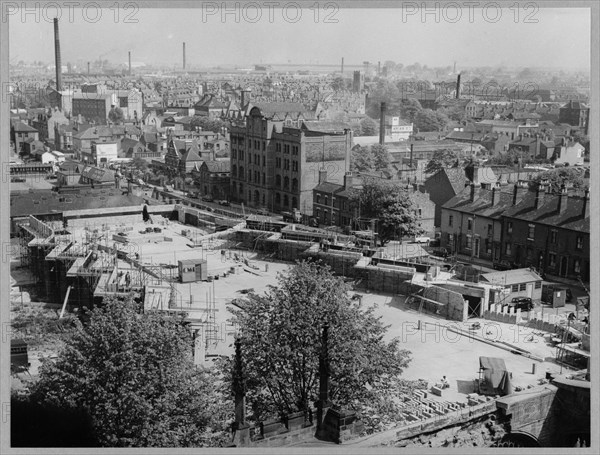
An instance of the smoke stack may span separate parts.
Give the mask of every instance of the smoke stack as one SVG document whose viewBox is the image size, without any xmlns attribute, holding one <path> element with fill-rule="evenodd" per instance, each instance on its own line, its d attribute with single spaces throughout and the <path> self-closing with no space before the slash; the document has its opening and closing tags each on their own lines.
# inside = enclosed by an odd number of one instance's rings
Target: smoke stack
<svg viewBox="0 0 600 455">
<path fill-rule="evenodd" d="M 453 73 L 456 74 L 456 62 L 454 62 L 454 66 Z"/>
<path fill-rule="evenodd" d="M 318 172 L 318 182 L 319 184 L 323 183 L 327 181 L 327 170 L 323 169 L 320 169 Z"/>
<path fill-rule="evenodd" d="M 410 167 L 412 170 L 413 162 L 413 148 L 414 144 L 411 143 L 410 148 Z"/>
<path fill-rule="evenodd" d="M 187 43 L 183 42 L 183 67 L 184 71 L 186 67 L 186 44 Z"/>
<path fill-rule="evenodd" d="M 459 99 L 460 95 L 460 87 L 461 77 L 460 72 L 457 77 L 456 90 L 456 99 Z"/>
<path fill-rule="evenodd" d="M 343 76 L 344 70 L 344 57 L 342 57 L 341 64 L 341 73 Z"/>
<path fill-rule="evenodd" d="M 382 145 L 385 143 L 385 121 L 386 103 L 382 101 L 380 108 L 380 123 L 379 140 L 379 144 Z"/>
<path fill-rule="evenodd" d="M 535 206 L 536 209 L 539 209 L 543 203 L 544 199 L 545 192 L 546 190 L 544 182 L 540 182 L 537 187 L 536 191 Z M 560 208 L 560 200 L 559 202 L 559 210 Z"/>
<path fill-rule="evenodd" d="M 377 73 L 379 77 L 381 74 L 381 63 L 382 62 L 378 61 L 378 69 Z"/>
<path fill-rule="evenodd" d="M 90 73 L 90 62 L 87 62 L 87 74 L 89 77 Z"/>
<path fill-rule="evenodd" d="M 129 50 L 128 55 L 128 66 L 129 70 L 128 74 L 130 75 L 132 74 L 131 63 L 131 53 Z"/>
<path fill-rule="evenodd" d="M 500 194 L 501 188 L 497 185 L 492 188 L 492 206 L 497 206 L 500 200 Z"/>
<path fill-rule="evenodd" d="M 59 93 L 62 89 L 62 70 L 60 50 L 59 30 L 58 23 L 58 18 L 54 18 L 53 22 L 54 22 L 55 48 L 55 55 L 56 77 L 56 89 Z M 58 96 L 58 106 L 62 111 L 62 100 L 61 96 Z"/>
</svg>

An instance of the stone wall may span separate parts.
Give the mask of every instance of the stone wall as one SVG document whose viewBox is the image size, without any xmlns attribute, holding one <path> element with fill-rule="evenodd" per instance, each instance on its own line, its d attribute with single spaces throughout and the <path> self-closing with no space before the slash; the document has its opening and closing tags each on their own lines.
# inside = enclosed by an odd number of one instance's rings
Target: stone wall
<svg viewBox="0 0 600 455">
<path fill-rule="evenodd" d="M 425 288 L 423 292 L 423 309 L 428 312 L 432 313 L 439 314 L 447 319 L 463 322 L 467 320 L 468 312 L 468 305 L 460 293 L 434 285 L 430 287 Z M 435 304 L 433 301 L 441 303 L 442 305 Z"/>
</svg>

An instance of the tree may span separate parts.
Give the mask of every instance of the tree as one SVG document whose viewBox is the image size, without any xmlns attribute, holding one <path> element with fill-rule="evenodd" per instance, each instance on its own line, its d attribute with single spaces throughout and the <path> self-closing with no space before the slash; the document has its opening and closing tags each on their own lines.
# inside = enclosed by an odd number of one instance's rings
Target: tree
<svg viewBox="0 0 600 455">
<path fill-rule="evenodd" d="M 136 158 L 133 158 L 131 164 L 133 168 L 143 173 L 144 172 L 148 169 L 148 165 L 147 161 L 142 158 L 138 157 L 134 157 Z"/>
<path fill-rule="evenodd" d="M 343 77 L 339 76 L 335 77 L 333 81 L 331 82 L 331 86 L 334 91 L 342 91 L 347 90 L 348 86 L 347 82 Z"/>
<path fill-rule="evenodd" d="M 351 204 L 355 207 L 360 207 L 360 214 L 361 218 L 377 219 L 377 232 L 382 245 L 393 239 L 405 236 L 412 236 L 420 234 L 422 230 L 419 225 L 416 211 L 404 187 L 397 183 L 386 182 L 379 179 L 364 179 L 362 189 L 351 196 Z"/>
<path fill-rule="evenodd" d="M 413 122 L 417 114 L 423 109 L 420 103 L 417 99 L 412 98 L 408 98 L 402 100 L 400 104 L 399 111 L 401 117 L 410 121 Z"/>
<path fill-rule="evenodd" d="M 533 184 L 536 185 L 543 180 L 548 181 L 550 192 L 556 193 L 560 193 L 562 186 L 571 187 L 576 190 L 587 188 L 585 181 L 582 176 L 582 173 L 580 169 L 569 167 L 564 167 L 538 173 L 532 180 Z"/>
<path fill-rule="evenodd" d="M 300 262 L 283 274 L 278 274 L 278 286 L 271 286 L 264 295 L 251 294 L 243 302 L 243 309 L 233 309 L 234 320 L 240 327 L 245 376 L 247 380 L 247 401 L 251 410 L 251 420 L 263 420 L 276 414 L 281 415 L 297 411 L 306 411 L 318 397 L 318 372 L 322 327 L 325 323 L 329 324 L 328 354 L 330 361 L 330 399 L 333 405 L 364 412 L 366 407 L 376 405 L 377 397 L 400 382 L 400 376 L 409 361 L 409 351 L 401 350 L 398 338 L 388 342 L 383 339 L 387 329 L 375 315 L 372 308 L 363 308 L 361 303 L 348 297 L 349 288 L 340 277 L 335 277 L 329 267 L 313 262 Z M 231 372 L 231 361 L 222 365 L 226 372 Z"/>
<path fill-rule="evenodd" d="M 436 150 L 430 160 L 427 164 L 424 170 L 425 174 L 431 174 L 435 173 L 441 169 L 447 168 L 454 167 L 458 160 L 458 155 L 453 151 L 449 149 L 442 149 L 440 150 Z"/>
<path fill-rule="evenodd" d="M 193 128 L 200 127 L 204 131 L 211 131 L 216 133 L 220 133 L 224 127 L 229 129 L 230 123 L 226 121 L 219 119 L 211 119 L 206 116 L 198 116 L 194 116 L 190 123 Z"/>
<path fill-rule="evenodd" d="M 352 150 L 352 154 L 351 167 L 352 171 L 357 172 L 367 172 L 372 170 L 374 166 L 374 159 L 370 149 L 359 145 L 356 145 Z"/>
<path fill-rule="evenodd" d="M 115 107 L 113 106 L 109 112 L 108 117 L 109 120 L 114 124 L 120 124 L 122 123 L 124 119 L 124 115 L 122 109 L 119 107 Z"/>
<path fill-rule="evenodd" d="M 102 447 L 183 447 L 214 446 L 222 443 L 226 434 L 223 426 L 227 419 L 222 395 L 214 389 L 216 378 L 213 373 L 195 367 L 191 357 L 192 338 L 181 318 L 170 317 L 157 312 L 140 313 L 132 297 L 125 300 L 110 299 L 89 313 L 89 323 L 73 336 L 55 361 L 47 361 L 41 367 L 39 381 L 34 385 L 31 397 L 33 402 L 66 410 L 85 410 L 90 417 L 96 439 Z"/>
<path fill-rule="evenodd" d="M 361 136 L 373 136 L 377 135 L 378 131 L 378 127 L 376 122 L 372 119 L 369 117 L 367 117 L 362 120 L 361 120 L 360 124 Z"/>
<path fill-rule="evenodd" d="M 391 156 L 387 148 L 384 145 L 377 144 L 370 146 L 370 151 L 373 157 L 373 167 L 375 171 L 381 171 L 386 170 L 389 168 L 391 161 Z"/>
<path fill-rule="evenodd" d="M 434 111 L 430 109 L 423 109 L 415 114 L 414 122 L 416 127 L 421 132 L 439 131 L 443 131 L 449 121 L 448 117 L 444 114 L 442 112 Z"/>
</svg>

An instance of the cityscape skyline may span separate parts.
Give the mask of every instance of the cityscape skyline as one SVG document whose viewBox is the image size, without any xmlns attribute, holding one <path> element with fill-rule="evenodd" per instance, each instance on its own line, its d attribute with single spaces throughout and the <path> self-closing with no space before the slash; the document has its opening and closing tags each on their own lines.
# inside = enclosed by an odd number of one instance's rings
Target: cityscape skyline
<svg viewBox="0 0 600 455">
<path fill-rule="evenodd" d="M 582 70 L 590 70 L 590 10 L 582 8 L 551 8 L 528 11 L 503 8 L 498 21 L 493 23 L 485 18 L 484 10 L 473 10 L 471 22 L 466 11 L 461 13 L 462 20 L 452 23 L 442 19 L 450 19 L 448 9 L 421 16 L 419 12 L 412 14 L 400 9 L 359 9 L 343 8 L 327 11 L 322 8 L 318 13 L 313 9 L 303 9 L 296 23 L 290 22 L 291 12 L 282 10 L 264 11 L 254 10 L 256 21 L 251 24 L 251 10 L 212 13 L 203 8 L 187 9 L 155 9 L 141 9 L 131 12 L 103 9 L 95 23 L 84 20 L 84 10 L 74 10 L 72 16 L 62 11 L 60 23 L 63 63 L 104 59 L 125 64 L 131 51 L 133 62 L 142 62 L 147 65 L 182 66 L 182 43 L 187 42 L 187 67 L 211 67 L 223 65 L 249 66 L 255 64 L 336 64 L 344 58 L 347 67 L 370 60 L 372 64 L 392 60 L 407 65 L 416 62 L 429 66 L 450 66 L 457 62 L 458 68 L 478 66 L 501 67 L 527 67 Z M 36 16 L 9 16 L 9 57 L 11 64 L 21 61 L 40 61 L 49 62 L 53 60 L 53 31 L 51 13 L 46 11 L 32 30 Z M 316 38 L 327 44 L 317 50 L 309 43 Z M 560 29 L 569 30 L 569 40 L 564 40 L 555 32 Z M 414 37 L 421 32 L 421 44 L 415 45 Z M 31 38 L 36 38 L 40 46 L 30 46 Z M 127 15 L 138 23 L 124 22 Z M 524 22 L 526 16 L 538 23 Z M 365 33 L 355 33 L 360 26 Z M 148 38 L 148 32 L 153 33 L 154 38 Z M 274 44 L 273 37 L 280 37 Z M 439 46 L 441 36 L 444 44 Z"/>
</svg>

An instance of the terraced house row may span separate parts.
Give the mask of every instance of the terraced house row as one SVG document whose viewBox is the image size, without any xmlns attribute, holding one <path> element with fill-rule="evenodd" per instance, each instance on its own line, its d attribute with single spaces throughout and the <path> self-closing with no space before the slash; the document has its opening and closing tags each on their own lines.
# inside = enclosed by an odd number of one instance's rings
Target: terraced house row
<svg viewBox="0 0 600 455">
<path fill-rule="evenodd" d="M 515 185 L 471 184 L 442 206 L 441 227 L 441 244 L 452 252 L 495 263 L 504 263 L 513 267 L 524 267 L 533 266 L 549 275 L 573 279 L 589 280 L 590 270 L 590 209 L 589 190 L 579 192 L 563 186 L 558 194 L 550 191 L 548 183 L 544 181 L 535 185 L 526 181 L 519 181 Z"/>
</svg>

